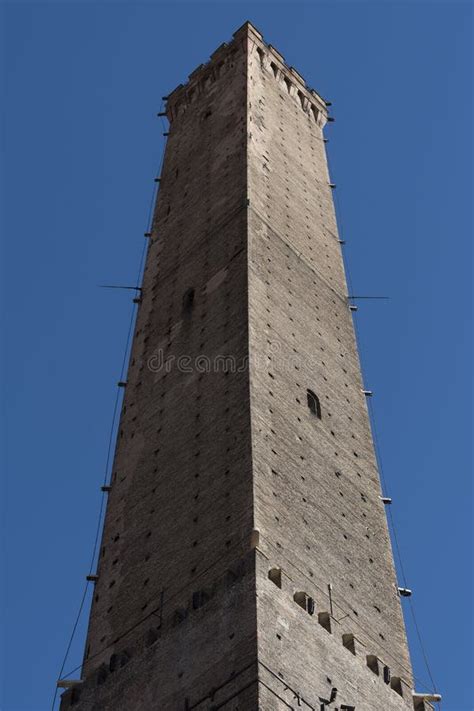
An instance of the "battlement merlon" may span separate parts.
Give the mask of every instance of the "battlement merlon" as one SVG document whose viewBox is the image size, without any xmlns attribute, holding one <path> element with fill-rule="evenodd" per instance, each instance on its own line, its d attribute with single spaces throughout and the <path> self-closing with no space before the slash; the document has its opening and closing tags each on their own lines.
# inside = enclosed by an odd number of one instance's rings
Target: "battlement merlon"
<svg viewBox="0 0 474 711">
<path fill-rule="evenodd" d="M 246 40 L 250 40 L 255 51 L 259 53 L 261 63 L 270 71 L 286 82 L 289 89 L 291 88 L 300 101 L 304 110 L 313 109 L 313 113 L 318 114 L 320 126 L 324 126 L 327 121 L 328 113 L 326 102 L 316 91 L 307 85 L 304 79 L 294 68 L 287 65 L 283 56 L 270 44 L 265 43 L 262 35 L 248 20 L 234 33 L 231 41 L 220 45 L 212 54 L 208 63 L 199 65 L 189 76 L 187 83 L 178 85 L 166 98 L 167 103 L 166 113 L 170 123 L 181 113 L 185 111 L 187 107 L 200 93 L 204 92 L 208 83 L 212 83 L 219 78 L 222 70 L 230 63 L 240 47 L 246 47 Z"/>
</svg>

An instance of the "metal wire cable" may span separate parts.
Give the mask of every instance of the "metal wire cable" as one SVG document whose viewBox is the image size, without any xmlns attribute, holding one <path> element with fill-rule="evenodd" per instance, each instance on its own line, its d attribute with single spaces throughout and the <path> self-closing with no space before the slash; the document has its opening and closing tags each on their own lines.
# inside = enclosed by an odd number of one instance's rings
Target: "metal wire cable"
<svg viewBox="0 0 474 711">
<path fill-rule="evenodd" d="M 160 609 L 160 604 L 123 631 L 119 636 L 109 643 L 105 645 L 97 652 L 88 658 L 88 662 L 101 655 L 118 641 L 126 636 L 133 631 L 149 618 L 157 614 Z M 235 544 L 206 568 L 201 571 L 198 576 L 181 587 L 176 590 L 173 594 L 167 597 L 168 603 L 189 587 L 195 584 L 196 580 L 201 577 L 210 570 L 229 554 L 229 552 L 241 547 L 241 542 L 239 541 Z M 63 677 L 67 677 L 79 670 L 82 665 L 79 665 L 68 671 Z M 161 598 L 161 591 L 159 591 L 153 599 Z"/>
<path fill-rule="evenodd" d="M 425 664 L 434 692 L 437 693 L 437 687 L 433 677 L 430 665 L 417 620 L 411 597 L 408 602 L 415 630 Z M 393 514 L 391 508 L 389 508 L 388 516 L 396 551 L 401 574 L 404 586 L 408 587 L 407 577 L 404 568 L 403 561 Z M 384 489 L 388 492 L 386 476 L 383 473 L 383 466 L 380 447 L 376 425 L 376 420 L 373 405 L 369 404 L 369 409 L 371 424 L 374 436 L 374 441 L 377 459 L 379 463 Z"/>
<path fill-rule="evenodd" d="M 384 490 L 388 493 L 388 486 L 383 468 L 373 408 L 369 401 L 368 408 L 374 439 L 376 454 Z M 107 483 L 116 422 L 116 417 L 121 393 L 117 391 L 114 405 L 112 421 L 109 437 L 105 470 L 104 483 Z M 84 591 L 66 651 L 58 678 L 62 678 L 63 673 L 69 652 L 76 632 L 87 595 L 89 584 L 87 582 Z M 436 685 L 433 678 L 413 606 L 410 599 L 410 609 L 414 625 L 424 660 L 434 690 L 436 693 Z M 407 582 L 393 516 L 391 509 L 389 509 L 389 518 L 402 578 L 405 586 L 407 586 Z M 134 320 L 136 309 L 134 304 L 132 310 L 121 370 L 121 380 L 124 376 L 129 353 Z M 93 572 L 102 523 L 105 495 L 101 499 L 101 504 L 89 572 Z M 137 278 L 137 289 L 141 281 L 149 242 L 145 241 L 142 251 Z M 150 232 L 153 225 L 153 209 L 156 202 L 157 186 L 155 186 L 151 198 L 148 219 L 148 225 Z M 341 208 L 339 199 L 336 192 L 335 197 L 336 219 L 339 224 L 339 230 L 343 240 L 343 228 L 341 218 Z M 156 613 L 157 607 L 123 633 L 120 638 L 124 637 L 149 617 Z M 345 259 L 343 258 L 348 283 L 350 287 L 350 293 L 354 293 L 350 273 Z M 158 175 L 160 175 L 163 163 L 164 155 L 163 150 Z M 52 708 L 54 710 L 58 688 L 56 687 Z M 356 325 L 354 322 L 356 341 L 360 341 Z M 82 664 L 69 672 L 66 677 L 80 669 Z M 107 646 L 95 655 L 102 654 Z"/>
<path fill-rule="evenodd" d="M 67 646 L 63 659 L 61 667 L 59 672 L 58 679 L 61 679 L 70 649 L 72 645 L 73 641 L 85 602 L 87 595 L 89 584 L 90 583 L 86 582 L 80 605 Z M 55 706 L 58 692 L 58 686 L 56 685 L 52 702 L 51 707 L 51 711 L 54 711 Z"/>
<path fill-rule="evenodd" d="M 103 482 L 105 486 L 109 478 L 109 473 L 112 449 L 116 426 L 117 414 L 120 398 L 120 391 L 117 389 L 113 410 L 112 420 L 109 434 Z M 59 673 L 58 680 L 62 677 L 67 660 L 80 620 L 87 596 L 90 581 L 87 581 L 84 590 L 67 645 Z M 103 520 L 105 495 L 103 491 L 101 498 L 99 513 L 88 574 L 91 575 L 94 570 L 98 546 Z M 125 346 L 120 372 L 120 380 L 123 380 L 127 364 L 136 312 L 136 303 L 132 306 Z M 144 244 L 142 249 L 136 283 L 138 290 L 142 279 L 148 241 L 144 239 Z M 153 189 L 148 212 L 147 229 L 151 229 L 154 208 L 157 192 L 157 185 Z M 56 686 L 50 710 L 54 711 L 59 687 Z M 158 173 L 161 173 L 164 157 L 164 147 L 163 145 Z M 81 665 L 73 671 L 80 669 Z"/>
<path fill-rule="evenodd" d="M 58 679 L 61 679 L 64 669 L 75 635 L 85 603 L 90 581 L 87 581 L 84 590 L 80 605 L 75 620 L 63 660 L 59 674 Z M 109 434 L 106 461 L 103 481 L 105 486 L 107 482 L 111 455 L 112 445 L 115 429 L 116 417 L 120 395 L 118 388 L 117 390 L 114 405 L 111 425 Z M 96 557 L 102 524 L 105 498 L 105 493 L 102 491 L 98 519 L 95 534 L 91 558 L 89 566 L 88 575 L 91 575 L 94 569 Z M 133 308 L 128 331 L 124 358 L 122 362 L 121 377 L 123 376 L 128 349 L 134 318 L 134 310 Z M 52 711 L 54 711 L 58 690 L 56 685 L 52 706 Z"/>
<path fill-rule="evenodd" d="M 389 495 L 390 491 L 388 487 L 388 482 L 384 470 L 376 424 L 376 419 L 372 403 L 369 400 L 368 405 L 369 418 L 373 436 L 375 452 L 378 464 L 382 486 L 385 493 Z M 433 688 L 434 692 L 437 693 L 437 687 L 432 674 L 431 668 L 416 617 L 413 602 L 409 599 L 410 610 L 419 645 L 421 650 L 425 666 Z M 398 562 L 404 587 L 408 587 L 405 570 L 393 514 L 390 507 L 388 513 L 389 522 Z M 336 218 L 340 228 L 342 237 L 342 229 L 341 206 L 337 193 L 335 193 Z M 344 253 L 343 260 L 347 279 L 350 289 L 350 293 L 354 293 L 350 272 Z M 354 328 L 356 343 L 360 344 L 360 335 L 356 320 L 354 317 Z M 329 157 L 326 152 L 328 162 L 328 166 L 331 172 Z M 441 702 L 439 706 L 441 711 Z"/>
</svg>

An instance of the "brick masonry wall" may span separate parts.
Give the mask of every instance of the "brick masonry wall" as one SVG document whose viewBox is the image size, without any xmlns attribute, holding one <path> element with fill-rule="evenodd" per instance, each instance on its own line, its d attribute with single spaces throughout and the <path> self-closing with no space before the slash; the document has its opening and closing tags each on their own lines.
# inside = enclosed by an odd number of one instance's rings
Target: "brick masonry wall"
<svg viewBox="0 0 474 711">
<path fill-rule="evenodd" d="M 319 693 L 323 698 L 330 682 L 339 689 L 339 701 L 364 710 L 412 707 L 411 692 L 412 674 L 367 411 L 345 279 L 322 132 L 327 113 L 324 104 L 307 92 L 299 76 L 286 67 L 279 56 L 251 33 L 249 41 L 249 290 L 249 314 L 255 527 L 260 533 L 260 563 L 257 575 L 259 658 L 316 707 Z M 392 675 L 406 680 L 403 699 L 366 666 L 366 654 L 374 655 L 390 667 Z M 293 600 L 294 592 L 305 592 L 315 600 L 315 614 L 309 616 Z M 318 613 L 330 613 L 328 583 L 332 586 L 333 627 L 331 636 L 318 622 Z M 268 580 L 268 570 L 281 567 L 287 584 L 285 593 Z M 321 404 L 321 420 L 309 412 L 306 389 L 316 392 Z M 360 641 L 356 656 L 342 646 L 342 635 L 352 634 Z M 282 684 L 270 676 L 271 691 L 282 693 Z M 272 698 L 264 708 L 274 708 Z"/>
<path fill-rule="evenodd" d="M 217 54 L 206 71 L 193 74 L 184 94 L 178 90 L 168 100 L 170 129 L 143 283 L 143 298 L 138 315 L 119 428 L 118 438 L 87 640 L 79 709 L 159 709 L 205 708 L 195 702 L 222 685 L 221 698 L 240 684 L 248 696 L 248 672 L 230 684 L 230 676 L 256 661 L 255 565 L 248 562 L 253 524 L 248 367 L 247 269 L 246 144 L 246 44 L 238 40 Z M 237 373 L 223 358 L 230 353 L 241 367 Z M 64 694 L 62 708 L 70 707 L 71 693 Z"/>
<path fill-rule="evenodd" d="M 248 23 L 167 98 L 170 131 L 152 229 L 119 429 L 88 634 L 81 684 L 63 694 L 60 711 L 147 711 L 317 709 L 337 686 L 337 698 L 330 708 L 372 711 L 411 709 L 411 670 L 354 335 L 322 135 L 327 116 L 325 104 Z M 320 398 L 321 420 L 307 407 L 308 387 Z M 311 596 L 310 614 L 293 599 Z M 391 667 L 392 682 L 383 681 L 383 666 Z M 268 579 L 270 569 L 280 570 L 281 581 Z"/>
</svg>

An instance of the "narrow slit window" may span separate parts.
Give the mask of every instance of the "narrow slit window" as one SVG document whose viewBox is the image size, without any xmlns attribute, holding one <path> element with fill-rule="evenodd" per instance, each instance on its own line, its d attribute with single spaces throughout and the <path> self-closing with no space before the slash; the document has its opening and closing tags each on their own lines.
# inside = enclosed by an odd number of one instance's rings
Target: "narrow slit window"
<svg viewBox="0 0 474 711">
<path fill-rule="evenodd" d="M 183 307 L 184 311 L 189 311 L 192 309 L 194 302 L 195 295 L 195 291 L 194 288 L 190 288 L 184 293 L 183 300 Z"/>
<path fill-rule="evenodd" d="M 343 646 L 347 649 L 354 655 L 356 654 L 355 642 L 354 635 L 349 633 L 347 634 L 343 634 L 342 638 Z"/>
<path fill-rule="evenodd" d="M 202 591 L 197 591 L 192 594 L 192 606 L 194 610 L 196 610 L 205 605 L 209 601 L 209 596 L 206 592 L 201 590 Z"/>
<path fill-rule="evenodd" d="M 368 668 L 375 674 L 378 675 L 380 674 L 379 669 L 379 663 L 377 657 L 374 655 L 367 655 L 366 660 Z"/>
<path fill-rule="evenodd" d="M 318 615 L 318 621 L 321 626 L 328 632 L 331 633 L 331 622 L 330 613 L 326 612 L 320 612 Z"/>
<path fill-rule="evenodd" d="M 315 603 L 313 598 L 308 595 L 304 592 L 296 592 L 294 595 L 294 600 L 301 608 L 305 610 L 308 614 L 313 615 L 315 611 Z"/>
<path fill-rule="evenodd" d="M 307 403 L 310 410 L 313 415 L 319 419 L 321 419 L 321 407 L 320 402 L 318 397 L 312 390 L 308 389 L 307 392 Z"/>
<path fill-rule="evenodd" d="M 313 105 L 311 105 L 311 111 L 316 122 L 317 123 L 318 123 L 319 117 L 319 112 L 317 108 Z"/>
<path fill-rule="evenodd" d="M 282 585 L 282 583 L 281 568 L 271 568 L 268 573 L 268 577 L 275 585 L 281 589 Z"/>
<path fill-rule="evenodd" d="M 398 677 L 392 677 L 390 681 L 390 685 L 393 690 L 401 696 L 403 697 L 403 689 L 401 679 Z"/>
</svg>

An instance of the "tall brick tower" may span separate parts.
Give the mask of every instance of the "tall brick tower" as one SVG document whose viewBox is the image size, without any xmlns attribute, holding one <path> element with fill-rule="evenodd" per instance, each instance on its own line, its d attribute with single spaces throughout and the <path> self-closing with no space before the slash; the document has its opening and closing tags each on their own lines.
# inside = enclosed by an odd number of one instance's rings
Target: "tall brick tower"
<svg viewBox="0 0 474 711">
<path fill-rule="evenodd" d="M 117 441 L 81 681 L 71 682 L 61 699 L 61 711 L 173 711 L 321 709 L 384 711 L 430 708 L 426 699 L 412 694 L 412 672 L 346 286 L 323 137 L 328 105 L 248 22 L 168 97 L 169 136 L 153 223 Z"/>
</svg>

